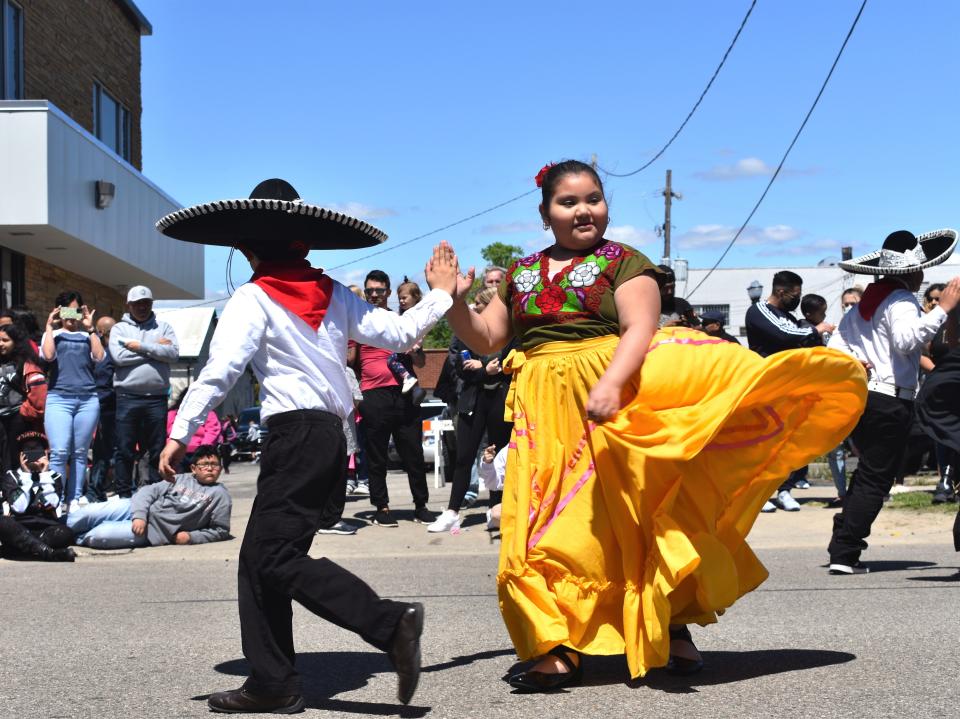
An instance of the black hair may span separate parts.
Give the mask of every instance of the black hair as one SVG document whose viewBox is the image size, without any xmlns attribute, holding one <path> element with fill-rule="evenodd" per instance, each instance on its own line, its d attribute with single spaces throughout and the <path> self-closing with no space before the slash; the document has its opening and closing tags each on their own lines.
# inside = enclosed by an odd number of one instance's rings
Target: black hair
<svg viewBox="0 0 960 719">
<path fill-rule="evenodd" d="M 773 277 L 772 285 L 774 289 L 790 289 L 794 287 L 802 286 L 803 282 L 802 278 L 797 274 L 788 270 L 784 270 L 776 273 Z"/>
<path fill-rule="evenodd" d="M 387 288 L 391 287 L 389 276 L 384 272 L 380 270 L 371 270 L 364 279 L 364 285 L 371 280 L 385 284 Z"/>
<path fill-rule="evenodd" d="M 220 459 L 220 455 L 216 447 L 210 444 L 206 444 L 200 446 L 194 451 L 190 460 L 191 464 L 195 464 L 202 458 L 206 458 L 211 457 L 216 458 L 219 463 Z"/>
<path fill-rule="evenodd" d="M 67 307 L 71 302 L 76 301 L 79 307 L 84 305 L 82 296 L 77 290 L 66 290 L 57 295 L 55 301 L 55 305 L 59 307 Z"/>
<path fill-rule="evenodd" d="M 843 291 L 841 295 L 841 299 L 847 295 L 854 294 L 858 296 L 858 298 L 862 298 L 863 291 L 859 286 L 855 286 L 847 289 Z"/>
<path fill-rule="evenodd" d="M 1 324 L 0 332 L 5 333 L 14 343 L 12 351 L 8 359 L 16 365 L 16 373 L 14 381 L 17 386 L 22 385 L 23 377 L 23 367 L 25 362 L 30 362 L 39 365 L 39 358 L 31 343 L 30 338 L 23 327 L 18 324 Z"/>
<path fill-rule="evenodd" d="M 661 272 L 657 273 L 656 277 L 658 284 L 662 287 L 667 284 L 675 283 L 675 274 L 673 270 L 669 265 L 661 264 L 657 266 Z"/>
<path fill-rule="evenodd" d="M 30 338 L 38 342 L 42 336 L 41 328 L 35 314 L 25 305 L 14 305 L 6 310 L 6 314 L 12 317 L 15 323 L 22 327 Z"/>
<path fill-rule="evenodd" d="M 565 160 L 551 166 L 544 177 L 541 184 L 542 202 L 545 209 L 549 206 L 556 189 L 556 185 L 562 177 L 571 174 L 588 174 L 594 179 L 602 194 L 604 193 L 603 184 L 597 172 L 591 165 L 575 160 Z"/>
<path fill-rule="evenodd" d="M 802 297 L 800 307 L 801 311 L 804 315 L 827 308 L 827 301 L 822 296 L 815 294 L 807 294 Z"/>
<path fill-rule="evenodd" d="M 256 256 L 258 260 L 272 262 L 292 261 L 305 259 L 309 251 L 305 244 L 297 241 L 283 242 L 274 241 L 270 242 L 243 242 L 243 247 Z"/>
<path fill-rule="evenodd" d="M 925 291 L 923 296 L 925 301 L 928 302 L 930 301 L 930 294 L 934 291 L 938 291 L 943 292 L 946 286 L 944 283 L 933 283 L 928 286 Z"/>
</svg>

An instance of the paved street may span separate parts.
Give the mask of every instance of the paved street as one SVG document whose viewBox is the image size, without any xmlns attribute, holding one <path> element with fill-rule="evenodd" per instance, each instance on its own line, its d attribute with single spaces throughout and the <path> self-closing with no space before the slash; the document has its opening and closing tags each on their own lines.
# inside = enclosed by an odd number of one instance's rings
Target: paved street
<svg viewBox="0 0 960 719">
<path fill-rule="evenodd" d="M 951 516 L 882 512 L 867 559 L 877 571 L 858 577 L 829 577 L 823 567 L 832 512 L 812 506 L 793 514 L 761 515 L 750 541 L 772 574 L 759 590 L 743 598 L 717 625 L 693 631 L 708 665 L 703 673 L 686 681 L 655 672 L 630 682 L 622 657 L 588 657 L 584 685 L 558 695 L 515 696 L 501 679 L 516 660 L 498 615 L 494 581 L 498 546 L 483 529 L 483 509 L 471 510 L 465 531 L 458 535 L 430 535 L 406 518 L 412 513 L 405 477 L 394 472 L 390 484 L 400 529 L 365 526 L 353 537 L 318 536 L 312 554 L 335 557 L 386 596 L 425 602 L 424 675 L 412 706 L 403 708 L 395 700 L 396 682 L 387 659 L 350 634 L 295 609 L 296 635 L 310 716 L 497 717 L 625 716 L 800 717 L 956 717 L 956 660 L 960 637 L 960 559 L 950 543 Z M 86 550 L 73 566 L 0 561 L 0 678 L 0 716 L 21 719 L 36 717 L 191 717 L 208 715 L 204 697 L 210 692 L 239 686 L 245 673 L 236 610 L 236 561 L 239 539 L 212 545 L 101 552 Z M 242 534 L 253 492 L 254 467 L 240 466 L 225 480 L 234 495 L 234 534 Z M 366 498 L 350 498 L 346 516 L 360 522 L 370 509 Z M 800 501 L 830 497 L 827 486 L 796 493 Z M 440 509 L 447 490 L 434 490 L 431 508 Z"/>
</svg>

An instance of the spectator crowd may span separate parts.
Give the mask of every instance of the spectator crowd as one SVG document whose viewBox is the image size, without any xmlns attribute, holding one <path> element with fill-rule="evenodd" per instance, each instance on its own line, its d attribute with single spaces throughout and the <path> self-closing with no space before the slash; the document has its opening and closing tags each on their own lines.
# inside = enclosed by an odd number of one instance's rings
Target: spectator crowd
<svg viewBox="0 0 960 719">
<path fill-rule="evenodd" d="M 129 290 L 122 318 L 98 317 L 77 291 L 61 292 L 43 326 L 22 306 L 0 313 L 0 459 L 4 464 L 1 546 L 5 555 L 27 555 L 50 561 L 72 561 L 71 544 L 107 548 L 210 542 L 230 537 L 230 494 L 218 480 L 237 456 L 257 461 L 265 429 L 255 418 L 240 426 L 237 417 L 210 412 L 190 442 L 174 483 L 162 483 L 157 463 L 183 396 L 171 396 L 170 369 L 180 355 L 172 326 L 155 316 L 151 289 L 139 285 Z M 439 416 L 452 422 L 437 453 L 452 491 L 445 509 L 437 515 L 430 511 L 420 405 L 428 395 L 416 373 L 426 365 L 421 343 L 400 354 L 350 341 L 344 371 L 353 392 L 354 407 L 344 424 L 349 459 L 342 486 L 329 501 L 318 533 L 354 535 L 359 524 L 343 519 L 347 495 L 370 498 L 372 525 L 397 528 L 386 481 L 391 455 L 404 467 L 414 508 L 412 519 L 431 532 L 458 532 L 463 509 L 475 503 L 480 486 L 489 490 L 488 528 L 497 528 L 505 459 L 512 426 L 503 417 L 511 377 L 503 371 L 514 342 L 493 355 L 478 355 L 453 336 L 433 395 L 445 407 Z M 836 327 L 825 320 L 828 302 L 818 294 L 802 294 L 803 278 L 787 270 L 774 274 L 770 297 L 756 301 L 745 314 L 746 344 L 764 358 L 786 350 L 827 345 Z M 661 325 L 695 328 L 721 341 L 740 342 L 725 330 L 726 318 L 719 311 L 698 312 L 677 294 L 671 267 L 660 265 Z M 825 457 L 837 493 L 827 507 L 841 509 L 848 490 L 846 458 L 858 450 L 849 438 Z M 761 511 L 800 511 L 793 490 L 810 487 L 807 466 L 792 471 Z M 388 274 L 375 269 L 352 291 L 373 305 L 389 309 L 393 289 Z M 920 377 L 931 372 L 956 340 L 952 321 L 924 346 Z M 470 307 L 481 313 L 509 273 L 506 267 L 489 266 L 480 278 Z M 937 444 L 930 451 L 941 474 L 933 501 L 952 502 L 956 497 L 949 479 L 951 451 Z M 421 287 L 405 277 L 395 289 L 399 314 L 421 301 Z M 923 311 L 937 307 L 945 285 L 931 284 L 923 295 Z M 842 292 L 843 314 L 856 307 L 864 292 L 856 285 Z"/>
</svg>

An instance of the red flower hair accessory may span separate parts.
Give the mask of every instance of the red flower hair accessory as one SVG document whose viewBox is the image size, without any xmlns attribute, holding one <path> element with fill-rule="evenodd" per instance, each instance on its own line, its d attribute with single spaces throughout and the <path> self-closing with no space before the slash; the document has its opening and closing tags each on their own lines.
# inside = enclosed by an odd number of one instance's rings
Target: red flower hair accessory
<svg viewBox="0 0 960 719">
<path fill-rule="evenodd" d="M 548 172 L 555 164 L 551 162 L 543 166 L 543 167 L 538 173 L 535 178 L 536 187 L 541 188 L 544 180 Z"/>
</svg>

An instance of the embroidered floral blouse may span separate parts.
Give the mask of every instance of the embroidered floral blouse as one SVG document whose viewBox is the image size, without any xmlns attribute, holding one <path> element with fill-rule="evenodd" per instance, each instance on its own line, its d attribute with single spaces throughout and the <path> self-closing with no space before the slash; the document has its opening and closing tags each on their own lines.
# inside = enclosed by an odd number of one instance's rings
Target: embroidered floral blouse
<svg viewBox="0 0 960 719">
<path fill-rule="evenodd" d="M 647 272 L 655 273 L 660 271 L 646 256 L 629 246 L 603 239 L 584 256 L 574 258 L 562 269 L 551 277 L 549 273 L 549 248 L 514 262 L 498 291 L 500 296 L 510 311 L 513 329 L 522 349 L 526 350 L 545 342 L 583 339 L 619 333 L 619 323 L 613 292 L 624 282 Z"/>
</svg>

